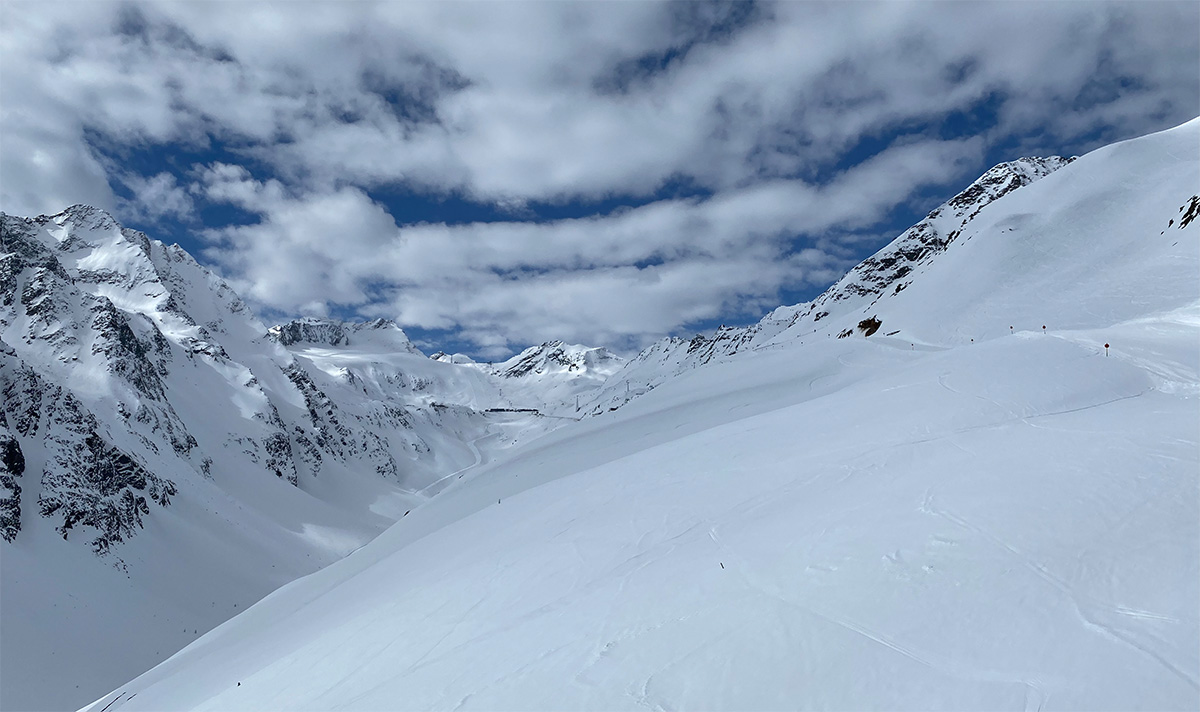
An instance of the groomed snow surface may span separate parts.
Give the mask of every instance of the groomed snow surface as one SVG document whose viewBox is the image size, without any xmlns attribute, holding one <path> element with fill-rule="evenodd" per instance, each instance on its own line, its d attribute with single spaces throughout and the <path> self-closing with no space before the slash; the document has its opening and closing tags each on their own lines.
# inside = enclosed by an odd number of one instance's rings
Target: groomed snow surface
<svg viewBox="0 0 1200 712">
<path fill-rule="evenodd" d="M 1200 490 L 1200 293 L 1200 225 L 1179 229 L 1179 209 L 1196 192 L 1199 122 L 1098 151 L 984 208 L 973 231 L 913 276 L 913 287 L 863 309 L 884 321 L 877 336 L 834 337 L 860 314 L 800 335 L 784 331 L 769 345 L 675 377 L 615 412 L 571 425 L 472 469 L 350 557 L 285 586 L 145 674 L 98 700 L 90 710 L 561 709 L 1195 709 L 1200 701 Z"/>
</svg>

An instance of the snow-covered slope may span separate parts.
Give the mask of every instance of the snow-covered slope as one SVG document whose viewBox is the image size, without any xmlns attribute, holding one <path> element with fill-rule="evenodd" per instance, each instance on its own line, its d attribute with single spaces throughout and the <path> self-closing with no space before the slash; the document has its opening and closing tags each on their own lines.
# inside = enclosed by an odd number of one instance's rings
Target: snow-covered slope
<svg viewBox="0 0 1200 712">
<path fill-rule="evenodd" d="M 625 360 L 602 347 L 590 348 L 585 346 L 566 344 L 560 341 L 551 341 L 530 348 L 495 366 L 493 370 L 506 394 L 512 394 L 518 400 L 542 403 L 541 412 L 558 416 L 576 417 L 580 410 L 579 399 L 587 397 L 623 366 Z"/>
<path fill-rule="evenodd" d="M 308 319 L 266 329 L 226 283 L 180 250 L 123 227 L 102 211 L 79 205 L 57 215 L 27 219 L 0 214 L 0 530 L 3 542 L 0 624 L 0 707 L 9 709 L 74 707 L 154 663 L 283 583 L 315 570 L 361 545 L 446 484 L 443 478 L 563 421 L 513 409 L 528 404 L 501 393 L 499 377 L 476 368 L 428 360 L 390 321 L 355 324 Z M 557 380 L 540 395 L 534 378 L 523 392 L 536 407 L 562 387 Z M 100 642 L 120 655 L 98 654 Z"/>
<path fill-rule="evenodd" d="M 1200 205 L 1199 119 L 1179 128 L 1092 152 L 1038 181 L 949 217 L 958 234 L 910 260 L 907 273 L 884 264 L 888 249 L 813 304 L 782 310 L 769 319 L 774 331 L 693 369 L 664 357 L 647 393 L 470 470 L 354 555 L 280 589 L 150 671 L 98 700 L 91 709 L 775 709 L 1194 709 L 1200 701 L 1200 481 L 1200 226 L 1192 221 Z"/>
<path fill-rule="evenodd" d="M 430 359 L 441 362 L 469 366 L 491 376 L 489 382 L 496 384 L 503 399 L 514 405 L 496 407 L 532 408 L 547 416 L 577 419 L 583 415 L 581 404 L 592 397 L 592 392 L 599 388 L 625 365 L 625 359 L 604 348 L 569 344 L 557 340 L 530 347 L 499 364 L 480 363 L 463 354 L 434 353 Z"/>
</svg>

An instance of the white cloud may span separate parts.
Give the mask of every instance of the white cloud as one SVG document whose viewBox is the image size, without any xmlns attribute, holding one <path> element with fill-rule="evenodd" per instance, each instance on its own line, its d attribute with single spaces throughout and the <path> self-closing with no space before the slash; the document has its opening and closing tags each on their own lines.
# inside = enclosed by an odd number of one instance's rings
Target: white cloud
<svg viewBox="0 0 1200 712">
<path fill-rule="evenodd" d="M 1029 152 L 1077 151 L 1184 121 L 1198 112 L 1200 11 L 1194 3 L 782 3 L 778 4 L 580 3 L 63 3 L 0 3 L 0 208 L 18 214 L 53 212 L 73 202 L 90 202 L 143 222 L 196 214 L 193 201 L 227 202 L 262 217 L 257 225 L 211 227 L 208 253 L 254 301 L 284 312 L 328 310 L 330 305 L 397 313 L 410 324 L 457 329 L 484 348 L 552 337 L 638 341 L 685 324 L 770 307 L 779 290 L 828 281 L 887 213 L 922 185 L 956 187 L 982 169 L 987 148 L 1002 144 Z M 515 216 L 510 222 L 463 225 L 416 225 L 372 200 L 368 191 L 395 186 L 488 202 Z M 707 200 L 661 200 L 630 211 L 538 224 L 522 206 L 652 195 L 666 183 L 682 183 L 713 193 Z M 942 142 L 933 128 L 902 138 L 862 164 L 847 151 L 973 108 L 991 98 L 997 125 L 974 139 Z M 234 153 L 220 165 L 155 167 L 142 176 L 119 165 L 125 152 L 182 144 L 200 152 L 215 141 Z M 118 200 L 111 185 L 132 191 L 132 201 Z M 195 179 L 194 194 L 175 178 Z"/>
<path fill-rule="evenodd" d="M 1107 123 L 1126 133 L 1188 118 L 1196 109 L 1196 10 L 1188 4 L 842 5 L 784 4 L 725 41 L 699 46 L 655 76 L 630 83 L 626 92 L 597 92 L 596 83 L 624 61 L 686 42 L 668 20 L 679 6 L 648 3 L 592 4 L 306 4 L 303 11 L 281 12 L 278 6 L 168 3 L 154 6 L 105 5 L 76 14 L 72 5 L 8 3 L 13 26 L 6 34 L 6 62 L 14 65 L 3 91 L 15 101 L 65 110 L 79 126 L 94 126 L 110 137 L 127 141 L 204 140 L 207 132 L 246 140 L 245 151 L 294 179 L 330 186 L 344 180 L 365 185 L 409 181 L 439 189 L 462 189 L 488 200 L 538 200 L 652 191 L 670 177 L 683 174 L 718 190 L 763 176 L 785 176 L 832 159 L 866 133 L 964 108 L 990 92 L 1005 92 L 1005 133 L 1043 127 L 1067 142 Z M 1100 65 L 1144 82 L 1135 98 L 1066 111 Z M 412 117 L 398 116 L 382 95 L 391 92 L 419 105 Z M 125 26 L 125 34 L 97 32 L 112 25 Z"/>
<path fill-rule="evenodd" d="M 193 199 L 185 187 L 180 185 L 173 173 L 161 172 L 151 177 L 147 177 L 134 173 L 123 172 L 118 174 L 120 180 L 132 194 L 132 198 L 121 202 L 124 211 L 139 221 L 152 224 L 158 223 L 165 218 L 185 222 L 190 221 L 194 216 L 195 208 Z"/>
<path fill-rule="evenodd" d="M 344 188 L 328 194 L 292 198 L 278 181 L 255 181 L 243 168 L 219 164 L 201 172 L 201 189 L 209 200 L 228 202 L 262 214 L 261 223 L 208 230 L 214 245 L 205 252 L 207 257 L 226 268 L 239 292 L 256 302 L 291 312 L 325 312 L 330 304 L 357 306 L 373 301 L 369 283 L 382 277 L 377 254 L 398 231 L 390 215 L 357 188 Z"/>
<path fill-rule="evenodd" d="M 261 213 L 260 223 L 214 230 L 210 236 L 219 243 L 206 254 L 237 277 L 236 286 L 251 299 L 283 313 L 326 311 L 330 304 L 355 307 L 366 313 L 397 317 L 403 324 L 427 328 L 463 330 L 464 338 L 494 347 L 496 334 L 512 345 L 554 338 L 633 345 L 704 319 L 753 316 L 775 305 L 779 289 L 823 285 L 849 264 L 836 246 L 793 251 L 792 243 L 798 236 L 858 230 L 871 225 L 921 187 L 955 179 L 982 149 L 979 139 L 902 144 L 884 152 L 824 186 L 777 179 L 704 199 L 666 200 L 607 215 L 542 223 L 504 222 L 459 225 L 427 224 L 398 227 L 387 212 L 360 190 L 345 187 L 326 194 L 289 195 L 279 180 L 257 181 L 241 167 L 218 164 L 199 172 L 205 197 Z"/>
<path fill-rule="evenodd" d="M 0 88 L 0 209 L 12 214 L 30 216 L 56 213 L 73 204 L 84 203 L 111 209 L 115 206 L 115 198 L 102 164 L 88 147 L 78 139 L 78 128 L 60 117 L 50 116 L 44 118 L 34 115 L 25 107 L 7 102 Z M 0 85 L 9 82 L 6 71 Z"/>
</svg>

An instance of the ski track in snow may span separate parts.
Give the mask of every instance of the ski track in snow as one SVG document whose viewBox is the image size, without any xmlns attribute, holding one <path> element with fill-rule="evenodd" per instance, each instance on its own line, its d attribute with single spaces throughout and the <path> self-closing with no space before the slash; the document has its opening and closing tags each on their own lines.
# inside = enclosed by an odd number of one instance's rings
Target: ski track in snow
<svg viewBox="0 0 1200 712">
<path fill-rule="evenodd" d="M 1139 611 L 1135 612 L 1111 602 L 1099 600 L 1092 596 L 1078 593 L 1069 583 L 1054 574 L 1011 544 L 963 518 L 937 507 L 931 495 L 921 506 L 921 511 L 947 520 L 966 530 L 974 533 L 1010 554 L 1022 564 L 1069 600 L 1085 626 L 1129 647 L 1154 661 L 1200 693 L 1200 680 L 1194 675 L 1180 668 L 1156 651 L 1104 624 L 1088 613 L 1085 603 L 1122 615 L 1156 620 L 1176 620 L 1172 617 Z"/>
<path fill-rule="evenodd" d="M 845 618 L 817 610 L 810 606 L 794 600 L 755 574 L 751 567 L 747 566 L 734 551 L 724 544 L 716 531 L 716 525 L 707 529 L 710 537 L 724 555 L 721 560 L 735 562 L 729 566 L 750 588 L 771 599 L 846 630 L 864 639 L 926 667 L 969 681 L 1013 683 L 1025 686 L 1033 703 L 1032 709 L 1040 710 L 1047 696 L 1035 681 L 1024 679 L 1016 679 L 994 672 L 966 669 L 949 661 L 933 661 L 929 655 L 920 653 L 885 634 Z M 1032 708 L 1027 702 L 1026 709 Z"/>
<path fill-rule="evenodd" d="M 491 425 L 485 427 L 485 434 L 467 441 L 467 445 L 472 453 L 474 460 L 471 464 L 459 469 L 444 476 L 414 493 L 417 496 L 429 498 L 438 493 L 428 494 L 429 491 L 441 483 L 456 477 L 461 477 L 463 473 L 480 465 L 483 461 L 483 457 L 477 443 L 486 438 L 498 436 L 490 431 Z"/>
</svg>

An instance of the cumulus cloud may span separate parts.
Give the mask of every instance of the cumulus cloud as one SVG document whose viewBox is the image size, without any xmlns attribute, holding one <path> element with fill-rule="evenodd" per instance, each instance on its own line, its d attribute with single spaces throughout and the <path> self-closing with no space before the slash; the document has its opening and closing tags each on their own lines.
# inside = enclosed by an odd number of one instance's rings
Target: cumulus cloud
<svg viewBox="0 0 1200 712">
<path fill-rule="evenodd" d="M 217 163 L 200 171 L 200 191 L 211 201 L 229 203 L 262 216 L 259 223 L 209 229 L 208 236 L 213 245 L 204 252 L 206 257 L 226 268 L 238 290 L 251 299 L 284 312 L 325 312 L 330 304 L 357 306 L 373 301 L 369 283 L 382 277 L 377 253 L 396 235 L 397 227 L 390 215 L 358 188 L 348 187 L 324 194 L 295 197 L 277 180 L 257 181 L 244 168 Z"/>
<path fill-rule="evenodd" d="M 794 250 L 797 237 L 868 227 L 922 187 L 951 179 L 979 157 L 980 139 L 902 143 L 864 162 L 824 186 L 785 180 L 768 181 L 702 199 L 663 200 L 605 215 L 538 223 L 514 221 L 457 225 L 419 224 L 400 228 L 383 208 L 354 187 L 318 195 L 290 196 L 279 180 L 257 181 L 241 167 L 217 164 L 199 173 L 206 197 L 260 213 L 261 222 L 213 230 L 208 257 L 239 277 L 238 285 L 246 295 L 283 313 L 313 310 L 312 293 L 319 292 L 330 302 L 397 317 L 406 325 L 435 329 L 455 329 L 481 345 L 494 345 L 498 333 L 509 346 L 557 337 L 634 346 L 687 324 L 766 311 L 780 289 L 822 285 L 848 265 L 844 254 L 829 246 Z"/>
<path fill-rule="evenodd" d="M 1200 11 L 1193 2 L 1119 3 L 309 3 L 65 3 L 9 1 L 0 6 L 0 208 L 18 214 L 50 213 L 74 202 L 92 202 L 143 224 L 194 219 L 205 205 L 233 204 L 259 221 L 205 226 L 205 258 L 217 265 L 255 302 L 282 313 L 352 310 L 397 316 L 410 325 L 450 329 L 492 351 L 551 336 L 632 344 L 697 323 L 745 317 L 772 306 L 780 290 L 822 285 L 886 236 L 880 221 L 931 185 L 947 192 L 987 168 L 984 159 L 997 146 L 1024 153 L 1081 152 L 1107 142 L 1178 124 L 1198 113 Z M 506 221 L 453 224 L 415 222 L 381 196 L 390 190 L 435 200 L 455 196 L 493 207 Z M 538 206 L 573 206 L 577 219 L 542 220 Z M 176 158 L 145 169 L 126 164 L 132 152 Z M 613 199 L 633 207 L 613 212 Z"/>
<path fill-rule="evenodd" d="M 9 100 L 0 88 L 0 210 L 19 215 L 53 214 L 72 204 L 85 203 L 113 209 L 115 197 L 103 165 L 96 155 L 80 138 L 80 127 L 71 120 L 52 115 L 44 118 Z M 0 86 L 10 81 L 5 71 Z"/>
<path fill-rule="evenodd" d="M 131 194 L 130 198 L 119 201 L 121 211 L 139 221 L 149 224 L 156 224 L 165 218 L 181 221 L 190 221 L 195 214 L 193 197 L 184 186 L 180 185 L 174 174 L 164 171 L 149 177 L 134 173 L 113 171 L 110 175 L 115 175 Z"/>
</svg>

